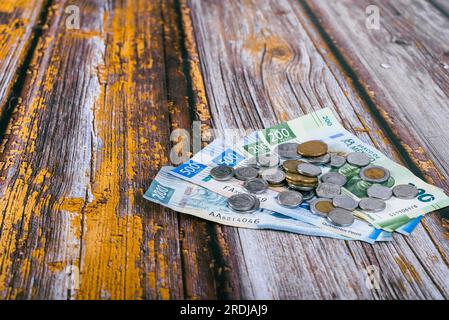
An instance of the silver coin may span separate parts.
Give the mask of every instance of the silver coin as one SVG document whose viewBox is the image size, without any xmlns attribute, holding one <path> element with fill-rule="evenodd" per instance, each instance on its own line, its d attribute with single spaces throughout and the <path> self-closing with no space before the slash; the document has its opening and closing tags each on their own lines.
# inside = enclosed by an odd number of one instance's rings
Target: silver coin
<svg viewBox="0 0 449 320">
<path fill-rule="evenodd" d="M 307 201 L 315 197 L 315 191 L 313 190 L 309 190 L 311 191 L 301 191 L 301 193 L 303 196 L 303 200 L 306 201 Z"/>
<path fill-rule="evenodd" d="M 325 155 L 317 157 L 311 158 L 302 158 L 306 161 L 313 164 L 320 165 L 327 164 L 330 160 L 331 157 L 330 154 L 325 154 Z"/>
<path fill-rule="evenodd" d="M 290 142 L 288 143 L 284 143 L 277 146 L 276 147 L 274 151 L 282 158 L 285 159 L 296 159 L 302 157 L 297 153 L 298 143 Z"/>
<path fill-rule="evenodd" d="M 303 195 L 299 192 L 291 190 L 286 190 L 279 193 L 276 198 L 277 201 L 281 206 L 289 208 L 295 208 L 297 207 L 302 203 L 303 199 Z"/>
<path fill-rule="evenodd" d="M 302 162 L 303 163 L 298 164 L 297 169 L 298 173 L 302 174 L 302 175 L 311 177 L 315 177 L 319 176 L 322 172 L 321 168 L 315 165 L 310 163 Z"/>
<path fill-rule="evenodd" d="M 225 181 L 230 180 L 233 176 L 234 178 L 234 168 L 230 166 L 226 165 L 219 165 L 211 169 L 210 173 L 213 179 L 217 180 L 218 181 Z"/>
<path fill-rule="evenodd" d="M 276 154 L 266 154 L 264 155 L 260 155 L 256 157 L 258 165 L 261 167 L 271 167 L 278 166 L 280 162 L 280 159 L 278 155 Z"/>
<path fill-rule="evenodd" d="M 318 203 L 323 202 L 327 202 L 328 204 L 328 206 L 326 206 L 330 209 L 333 208 L 332 200 L 328 199 L 318 198 L 310 202 L 310 209 L 312 213 L 326 218 L 329 212 L 324 212 L 320 210 L 317 206 Z"/>
<path fill-rule="evenodd" d="M 390 171 L 387 169 L 381 166 L 370 165 L 365 167 L 360 170 L 359 175 L 362 180 L 373 183 L 382 183 L 387 181 L 390 177 Z M 372 173 L 374 172 L 372 171 L 378 171 L 376 172 Z"/>
<path fill-rule="evenodd" d="M 243 166 L 245 167 L 240 167 L 236 169 L 235 170 L 235 177 L 240 180 L 244 181 L 258 177 L 258 171 L 256 168 L 249 166 Z"/>
<path fill-rule="evenodd" d="M 257 199 L 254 195 L 242 193 L 243 194 L 237 194 L 232 196 L 227 199 L 228 206 L 232 209 L 236 211 L 244 211 L 251 210 L 254 206 L 256 203 L 256 199 Z"/>
<path fill-rule="evenodd" d="M 346 162 L 346 158 L 344 156 L 333 154 L 330 159 L 330 166 L 333 168 L 339 168 L 343 166 Z"/>
<path fill-rule="evenodd" d="M 341 192 L 341 186 L 335 184 L 323 182 L 321 183 L 320 183 L 316 189 L 316 193 L 318 197 L 323 198 L 330 198 L 330 199 L 340 194 Z"/>
<path fill-rule="evenodd" d="M 346 184 L 347 180 L 347 178 L 343 175 L 337 172 L 328 172 L 321 177 L 321 181 L 325 183 L 329 183 L 334 184 L 339 186 L 343 186 Z"/>
<path fill-rule="evenodd" d="M 337 195 L 339 196 L 335 196 L 332 200 L 334 206 L 337 207 L 345 209 L 350 211 L 354 211 L 358 206 L 358 202 L 356 200 L 349 196 L 345 195 Z"/>
<path fill-rule="evenodd" d="M 262 193 L 266 191 L 268 187 L 268 183 L 265 180 L 261 178 L 254 178 L 244 182 L 243 187 L 249 192 L 254 194 L 258 194 Z"/>
<path fill-rule="evenodd" d="M 414 199 L 418 194 L 418 188 L 415 186 L 407 184 L 401 184 L 395 186 L 392 191 L 395 197 L 402 199 Z"/>
<path fill-rule="evenodd" d="M 372 198 L 376 198 L 384 200 L 387 200 L 391 198 L 393 193 L 391 189 L 387 187 L 379 185 L 373 185 L 367 189 L 367 195 Z"/>
<path fill-rule="evenodd" d="M 264 170 L 261 174 L 262 178 L 268 182 L 270 184 L 272 184 L 277 185 L 282 183 L 285 179 L 285 173 L 281 170 L 277 168 L 269 168 L 271 169 Z"/>
<path fill-rule="evenodd" d="M 349 211 L 345 209 L 339 208 L 335 208 L 327 215 L 327 219 L 333 223 L 334 224 L 341 227 L 345 227 L 349 226 L 353 224 L 355 219 L 354 218 L 353 214 Z"/>
<path fill-rule="evenodd" d="M 289 189 L 291 189 L 301 191 L 311 191 L 315 189 L 314 187 L 305 186 L 301 186 L 292 184 L 289 183 L 288 185 Z"/>
<path fill-rule="evenodd" d="M 370 157 L 365 153 L 361 152 L 353 152 L 348 154 L 346 159 L 349 164 L 359 167 L 363 167 L 369 165 L 371 161 Z"/>
<path fill-rule="evenodd" d="M 260 209 L 260 201 L 256 196 L 255 199 L 255 203 L 253 207 L 251 209 L 247 210 L 237 210 L 233 209 L 233 211 L 234 211 L 241 214 L 249 214 L 254 212 Z"/>
<path fill-rule="evenodd" d="M 359 208 L 365 211 L 372 212 L 378 212 L 382 211 L 386 208 L 386 204 L 384 200 L 373 198 L 363 198 L 359 203 Z"/>
</svg>

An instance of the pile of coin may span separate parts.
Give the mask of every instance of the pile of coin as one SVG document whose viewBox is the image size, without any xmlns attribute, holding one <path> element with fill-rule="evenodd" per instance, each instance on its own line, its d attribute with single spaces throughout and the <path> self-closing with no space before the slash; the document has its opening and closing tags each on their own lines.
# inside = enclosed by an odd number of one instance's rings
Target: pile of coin
<svg viewBox="0 0 449 320">
<path fill-rule="evenodd" d="M 403 199 L 414 199 L 418 194 L 418 190 L 415 186 L 407 184 L 400 184 L 391 189 L 380 184 L 388 181 L 390 177 L 390 171 L 382 166 L 371 165 L 371 158 L 364 152 L 351 152 L 345 156 L 341 154 L 329 153 L 327 144 L 318 140 L 311 140 L 299 144 L 291 142 L 278 145 L 272 154 L 264 154 L 247 161 L 246 165 L 235 169 L 230 166 L 222 165 L 213 168 L 210 173 L 213 178 L 218 181 L 226 181 L 234 178 L 243 181 L 243 187 L 249 193 L 234 195 L 228 199 L 228 206 L 233 210 L 240 213 L 250 213 L 259 209 L 261 203 L 254 194 L 262 194 L 270 187 L 280 191 L 275 199 L 279 205 L 289 208 L 295 208 L 305 201 L 309 203 L 311 212 L 315 214 L 326 218 L 334 224 L 343 227 L 351 225 L 354 221 L 353 211 L 359 209 L 369 212 L 380 212 L 386 208 L 386 201 L 392 197 Z M 339 172 L 329 171 L 323 175 L 323 166 L 335 169 L 341 168 L 347 164 L 352 168 L 359 170 L 359 178 L 368 184 L 367 197 L 358 202 L 350 196 L 342 193 L 342 189 L 347 183 L 347 177 Z"/>
<path fill-rule="evenodd" d="M 255 196 L 251 194 L 241 193 L 243 194 L 237 194 L 232 196 L 228 198 L 228 206 L 233 210 L 239 213 L 245 214 L 246 213 L 252 213 L 256 211 L 260 208 L 260 203 L 259 199 Z"/>
</svg>

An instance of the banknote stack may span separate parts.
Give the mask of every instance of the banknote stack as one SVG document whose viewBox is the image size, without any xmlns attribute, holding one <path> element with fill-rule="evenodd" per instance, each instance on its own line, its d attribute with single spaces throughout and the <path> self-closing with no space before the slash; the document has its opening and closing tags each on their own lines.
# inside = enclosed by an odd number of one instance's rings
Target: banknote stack
<svg viewBox="0 0 449 320">
<path fill-rule="evenodd" d="M 449 199 L 442 190 L 424 182 L 404 167 L 396 163 L 371 146 L 363 142 L 342 127 L 329 109 L 322 109 L 317 112 L 252 133 L 238 141 L 228 141 L 224 139 L 217 139 L 184 163 L 176 167 L 163 167 L 153 181 L 145 194 L 145 198 L 168 207 L 174 210 L 226 225 L 257 229 L 272 229 L 314 236 L 328 237 L 347 240 L 359 240 L 371 243 L 378 241 L 390 241 L 394 232 L 410 235 L 424 214 L 449 205 Z"/>
</svg>

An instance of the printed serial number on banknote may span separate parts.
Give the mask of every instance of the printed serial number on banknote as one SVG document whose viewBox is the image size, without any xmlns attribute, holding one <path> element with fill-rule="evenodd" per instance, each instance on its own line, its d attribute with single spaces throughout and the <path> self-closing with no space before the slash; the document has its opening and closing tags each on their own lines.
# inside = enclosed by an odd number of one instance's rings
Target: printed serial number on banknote
<svg viewBox="0 0 449 320">
<path fill-rule="evenodd" d="M 273 151 L 277 145 L 287 142 L 302 142 L 315 139 L 321 140 L 328 145 L 330 153 L 337 153 L 345 155 L 353 151 L 363 152 L 371 156 L 372 164 L 387 168 L 391 173 L 391 178 L 382 184 L 391 187 L 397 184 L 414 184 L 419 190 L 419 194 L 415 199 L 409 200 L 395 198 L 388 201 L 386 208 L 380 212 L 374 213 L 357 210 L 354 214 L 359 217 L 351 227 L 338 227 L 330 223 L 325 219 L 312 214 L 309 210 L 303 208 L 289 209 L 280 206 L 275 200 L 278 191 L 269 189 L 265 194 L 259 196 L 262 207 L 319 227 L 321 229 L 336 233 L 346 237 L 372 242 L 381 234 L 381 229 L 388 231 L 402 230 L 405 226 L 416 225 L 415 223 L 423 214 L 449 205 L 449 199 L 442 190 L 423 181 L 406 168 L 396 163 L 371 146 L 363 142 L 341 126 L 332 113 L 330 109 L 327 108 L 253 133 L 231 145 L 223 140 L 217 139 L 197 154 L 193 158 L 170 171 L 172 175 L 204 187 L 226 197 L 230 196 L 236 193 L 244 192 L 241 181 L 235 179 L 223 182 L 213 180 L 209 173 L 212 167 L 222 164 L 238 167 L 250 162 L 255 156 Z M 366 197 L 366 191 L 371 184 L 359 178 L 359 169 L 348 164 L 338 169 L 326 169 L 337 171 L 347 177 L 348 181 L 343 191 L 359 199 Z"/>
</svg>

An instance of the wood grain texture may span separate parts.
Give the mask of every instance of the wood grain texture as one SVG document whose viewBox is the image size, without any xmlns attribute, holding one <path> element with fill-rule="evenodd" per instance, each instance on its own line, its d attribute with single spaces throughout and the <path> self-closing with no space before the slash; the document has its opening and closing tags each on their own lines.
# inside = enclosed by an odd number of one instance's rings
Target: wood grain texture
<svg viewBox="0 0 449 320">
<path fill-rule="evenodd" d="M 430 3 L 433 5 L 445 15 L 449 18 L 449 4 L 447 1 L 443 0 L 430 0 Z"/>
<path fill-rule="evenodd" d="M 144 200 L 142 195 L 160 167 L 168 162 L 171 129 L 188 123 L 187 83 L 183 76 L 177 19 L 172 2 L 123 1 L 78 1 L 82 22 L 80 30 L 66 30 L 64 9 L 70 2 L 60 1 L 51 6 L 46 29 L 36 48 L 21 95 L 21 102 L 13 114 L 2 142 L 0 199 L 0 297 L 11 299 L 153 299 L 216 298 L 215 270 L 210 267 L 215 255 L 209 248 L 211 240 L 206 222 L 186 217 L 179 217 L 177 213 Z M 67 288 L 67 268 L 80 270 L 80 288 L 73 291 Z"/>
<path fill-rule="evenodd" d="M 399 154 L 389 139 L 382 134 L 382 128 L 370 114 L 367 106 L 359 96 L 357 91 L 343 73 L 335 72 L 325 61 L 312 33 L 310 21 L 304 19 L 302 6 L 296 1 L 229 1 L 224 4 L 218 1 L 193 1 L 186 1 L 193 27 L 212 122 L 215 128 L 223 131 L 229 128 L 254 129 L 269 126 L 324 107 L 331 107 L 347 129 L 400 162 Z M 377 244 L 372 246 L 355 242 L 345 242 L 327 239 L 320 239 L 268 231 L 263 232 L 222 227 L 227 247 L 239 259 L 233 271 L 238 273 L 242 296 L 252 298 L 441 298 L 449 296 L 448 280 L 444 276 L 448 270 L 446 255 L 442 247 L 434 244 L 433 239 L 437 238 L 447 246 L 447 240 L 440 230 L 426 230 L 420 225 L 410 238 L 397 236 L 393 243 Z M 366 286 L 364 268 L 372 263 L 381 269 L 382 281 L 380 291 L 368 290 Z"/>
<path fill-rule="evenodd" d="M 425 180 L 442 188 L 448 193 L 449 189 L 448 177 L 449 159 L 445 145 L 449 140 L 449 136 L 444 128 L 447 127 L 447 104 L 449 93 L 448 81 L 449 73 L 445 66 L 449 67 L 448 56 L 449 48 L 445 40 L 448 35 L 449 19 L 432 5 L 425 1 L 395 2 L 374 2 L 381 10 L 381 30 L 364 30 L 365 22 L 364 8 L 369 4 L 363 1 L 353 2 L 347 1 L 322 3 L 310 1 L 304 7 L 309 8 L 317 23 L 323 27 L 334 47 L 336 46 L 341 59 L 352 71 L 353 79 L 366 94 L 370 109 L 380 120 L 412 169 Z M 423 224 L 447 263 L 449 259 L 447 241 L 449 237 L 448 220 L 448 210 L 446 208 L 426 218 Z M 386 63 L 392 67 L 385 70 L 381 65 Z M 329 66 L 333 64 L 331 59 L 327 59 Z M 340 68 L 334 63 L 333 70 Z"/>
<path fill-rule="evenodd" d="M 212 136 L 210 129 L 243 131 L 269 126 L 327 106 L 331 107 L 346 128 L 398 161 L 405 161 L 430 181 L 445 187 L 445 163 L 436 163 L 443 152 L 425 146 L 415 149 L 423 141 L 434 141 L 418 128 L 399 126 L 400 110 L 411 124 L 418 115 L 397 108 L 408 98 L 405 90 L 390 95 L 378 82 L 374 96 L 365 95 L 350 76 L 363 84 L 378 81 L 379 71 L 364 72 L 359 61 L 343 66 L 324 35 L 328 31 L 327 11 L 310 3 L 303 5 L 296 1 L 208 1 L 192 0 L 146 1 L 142 0 L 112 1 L 91 0 L 77 1 L 81 15 L 81 30 L 66 30 L 64 10 L 72 1 L 52 1 L 42 34 L 32 55 L 16 107 L 1 141 L 0 170 L 0 299 L 191 299 L 207 298 L 328 299 L 356 298 L 371 299 L 440 299 L 449 297 L 448 262 L 449 239 L 438 216 L 430 214 L 410 237 L 397 236 L 394 242 L 371 245 L 268 231 L 258 231 L 225 227 L 177 213 L 143 199 L 143 193 L 161 166 L 167 164 L 170 148 L 189 141 L 169 138 L 174 129 L 182 128 L 191 133 L 191 120 L 201 121 L 201 133 L 204 141 Z M 397 52 L 398 65 L 413 58 L 421 68 L 407 69 L 414 77 L 410 86 L 429 78 L 435 85 L 427 98 L 438 104 L 442 98 L 431 96 L 439 90 L 447 95 L 447 75 L 435 69 L 446 49 L 440 38 L 429 31 L 447 25 L 434 7 L 414 2 L 398 21 L 387 17 L 385 24 L 404 33 L 411 24 L 418 29 L 406 34 L 418 49 L 407 47 L 413 57 Z M 6 97 L 16 81 L 24 50 L 29 47 L 32 28 L 42 7 L 42 2 L 15 1 L 0 5 L 0 23 L 29 16 L 29 23 L 18 27 L 25 28 L 13 38 L 6 32 L 0 65 L 5 76 L 0 85 Z M 381 290 L 369 290 L 365 283 L 367 265 L 377 265 L 381 272 Z M 72 291 L 67 285 L 68 271 L 80 269 L 80 288 Z M 317 28 L 315 16 L 324 17 L 325 32 Z M 341 49 L 345 58 L 356 56 L 345 45 Z M 370 113 L 377 109 L 386 109 L 380 117 Z M 344 13 L 347 2 L 333 8 Z M 396 12 L 391 4 L 385 4 L 385 11 Z M 366 45 L 358 33 L 354 41 Z M 380 42 L 372 41 L 372 50 L 377 50 Z M 429 161 L 423 151 L 432 152 Z M 427 13 L 417 13 L 421 5 Z"/>
<path fill-rule="evenodd" d="M 33 37 L 33 28 L 37 27 L 39 17 L 44 8 L 45 0 L 40 0 L 30 1 L 5 0 L 0 2 L 0 113 L 3 113 L 10 103 L 15 103 L 15 101 L 6 101 L 12 92 L 12 88 L 19 75 L 21 66 L 24 62 L 27 52 L 31 45 Z"/>
</svg>

